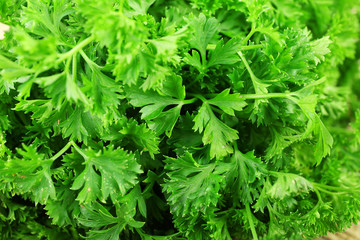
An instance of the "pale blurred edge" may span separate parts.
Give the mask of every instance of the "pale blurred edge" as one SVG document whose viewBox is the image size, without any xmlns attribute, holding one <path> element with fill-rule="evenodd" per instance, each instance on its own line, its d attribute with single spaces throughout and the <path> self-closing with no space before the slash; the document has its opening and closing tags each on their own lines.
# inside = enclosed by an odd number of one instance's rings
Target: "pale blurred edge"
<svg viewBox="0 0 360 240">
<path fill-rule="evenodd" d="M 7 25 L 0 22 L 0 40 L 4 39 L 4 35 L 6 31 L 8 31 L 10 27 Z"/>
<path fill-rule="evenodd" d="M 353 227 L 341 233 L 336 233 L 334 234 L 330 233 L 326 236 L 319 238 L 313 239 L 316 240 L 360 240 L 360 225 L 354 225 Z"/>
</svg>

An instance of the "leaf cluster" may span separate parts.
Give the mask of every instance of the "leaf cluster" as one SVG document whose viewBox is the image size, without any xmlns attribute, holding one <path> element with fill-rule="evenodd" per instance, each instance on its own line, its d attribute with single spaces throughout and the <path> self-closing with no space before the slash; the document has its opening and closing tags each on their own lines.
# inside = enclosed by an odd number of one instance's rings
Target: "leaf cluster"
<svg viewBox="0 0 360 240">
<path fill-rule="evenodd" d="M 360 221 L 360 83 L 359 61 L 360 57 L 360 6 L 357 0 L 330 0 L 326 1 L 304 0 L 168 0 L 2 0 L 0 4 L 0 21 L 11 27 L 0 44 L 0 239 L 83 239 L 106 240 L 129 239 L 156 240 L 175 239 L 270 239 L 312 239 L 327 233 L 339 231 Z"/>
</svg>

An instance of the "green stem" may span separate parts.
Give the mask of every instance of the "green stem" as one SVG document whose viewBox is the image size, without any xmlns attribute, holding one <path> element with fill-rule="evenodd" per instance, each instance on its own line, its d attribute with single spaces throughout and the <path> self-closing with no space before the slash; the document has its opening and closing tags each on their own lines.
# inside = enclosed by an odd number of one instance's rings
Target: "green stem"
<svg viewBox="0 0 360 240">
<path fill-rule="evenodd" d="M 252 234 L 254 240 L 258 240 L 258 238 L 255 227 L 253 220 L 253 216 L 251 212 L 249 204 L 247 204 L 245 205 L 246 209 L 246 213 L 247 213 L 250 226 L 250 227 Z"/>
<path fill-rule="evenodd" d="M 198 100 L 198 98 L 191 98 L 193 99 L 184 100 L 182 101 L 183 105 L 190 104 L 191 104 Z"/>
<path fill-rule="evenodd" d="M 83 152 L 81 148 L 80 149 L 74 141 L 69 141 L 62 149 L 49 159 L 52 161 L 54 161 L 62 155 L 72 146 L 73 146 L 78 153 L 86 160 L 88 159 L 88 158 L 84 152 Z"/>
<path fill-rule="evenodd" d="M 123 8 L 124 2 L 125 1 L 121 0 L 119 2 L 119 12 L 121 16 L 123 13 Z"/>
<path fill-rule="evenodd" d="M 282 172 L 270 171 L 267 172 L 270 174 L 276 176 L 283 174 Z"/>
<path fill-rule="evenodd" d="M 71 60 L 72 59 L 68 58 L 65 64 L 64 73 L 65 71 L 68 75 L 69 73 L 69 71 Z"/>
<path fill-rule="evenodd" d="M 83 58 L 92 70 L 93 70 L 93 68 L 94 66 L 98 68 L 102 68 L 101 67 L 89 58 L 85 52 L 81 49 L 79 52 Z"/>
<path fill-rule="evenodd" d="M 322 192 L 326 193 L 330 195 L 344 194 L 348 192 L 332 192 L 324 189 L 320 187 L 317 187 L 318 190 Z"/>
<path fill-rule="evenodd" d="M 331 190 L 333 191 L 346 192 L 350 192 L 359 191 L 360 189 L 358 188 L 348 188 L 332 186 L 322 184 L 313 182 L 312 184 L 318 188 Z"/>
<path fill-rule="evenodd" d="M 76 85 L 77 73 L 77 59 L 76 61 L 77 54 L 74 54 L 72 58 L 72 79 L 75 85 Z"/>
<path fill-rule="evenodd" d="M 198 99 L 199 99 L 204 102 L 207 102 L 207 99 L 202 96 L 203 95 L 198 94 L 188 93 L 189 96 L 192 96 Z"/>
<path fill-rule="evenodd" d="M 286 98 L 290 99 L 290 98 L 292 95 L 292 93 L 268 93 L 266 94 L 244 94 L 240 95 L 241 98 L 245 100 L 258 99 L 262 99 L 279 98 Z M 208 100 L 206 98 L 199 94 L 188 93 L 187 95 L 192 96 L 205 102 Z M 211 98 L 213 98 L 217 96 L 219 94 L 207 94 L 206 97 Z M 190 103 L 192 103 L 196 100 L 193 99 L 192 98 Z"/>
<path fill-rule="evenodd" d="M 273 171 L 269 171 L 267 172 L 275 176 L 283 175 L 285 174 L 290 175 L 299 176 L 305 179 L 314 186 L 314 188 L 318 189 L 335 191 L 344 192 L 342 193 L 349 192 L 360 191 L 360 188 L 346 188 L 342 187 L 332 186 L 327 185 L 310 181 L 303 177 L 299 175 L 291 173 L 277 172 Z"/>
<path fill-rule="evenodd" d="M 73 238 L 75 239 L 79 239 L 79 234 L 74 227 L 71 227 L 70 230 Z"/>
<path fill-rule="evenodd" d="M 303 91 L 305 89 L 319 85 L 325 82 L 326 82 L 326 77 L 322 77 L 322 78 L 313 82 L 299 90 L 299 91 Z"/>
<path fill-rule="evenodd" d="M 81 148 L 79 148 L 75 142 L 71 141 L 72 145 L 79 154 L 86 160 L 88 159 L 88 157 Z"/>
<path fill-rule="evenodd" d="M 72 146 L 72 142 L 71 141 L 69 142 L 58 152 L 53 156 L 49 159 L 53 161 L 54 161 L 62 155 Z"/>
<path fill-rule="evenodd" d="M 256 94 L 257 88 L 257 78 L 250 67 L 245 57 L 241 51 L 238 51 L 238 54 L 245 66 L 250 75 L 250 77 L 254 86 Z"/>
<path fill-rule="evenodd" d="M 306 219 L 316 211 L 318 210 L 320 206 L 323 202 L 320 192 L 316 189 L 313 189 L 316 195 L 317 195 L 318 201 L 314 208 L 312 209 L 304 215 L 299 218 L 301 219 Z"/>
<path fill-rule="evenodd" d="M 57 63 L 60 63 L 66 59 L 70 58 L 71 57 L 76 53 L 83 49 L 85 46 L 89 44 L 95 39 L 94 36 L 90 36 L 82 41 L 69 51 L 61 55 L 61 56 L 57 61 Z"/>
<path fill-rule="evenodd" d="M 253 26 L 250 32 L 245 38 L 242 42 L 244 46 L 256 32 L 257 31 Z"/>
<path fill-rule="evenodd" d="M 217 114 L 222 115 L 224 112 L 221 110 L 212 106 L 210 106 L 211 110 L 214 112 L 219 113 Z"/>
<path fill-rule="evenodd" d="M 241 51 L 245 51 L 249 50 L 258 49 L 264 47 L 260 44 L 255 44 L 257 45 L 251 45 L 241 46 L 240 49 Z M 208 44 L 207 46 L 207 50 L 214 50 L 216 48 L 216 44 Z"/>
<path fill-rule="evenodd" d="M 277 79 L 273 79 L 267 80 L 262 79 L 263 84 L 264 83 L 269 83 L 278 82 L 281 80 Z"/>
<path fill-rule="evenodd" d="M 244 94 L 240 96 L 241 98 L 246 99 L 261 99 L 278 98 L 288 98 L 292 95 L 289 93 L 269 93 L 265 94 Z"/>
</svg>

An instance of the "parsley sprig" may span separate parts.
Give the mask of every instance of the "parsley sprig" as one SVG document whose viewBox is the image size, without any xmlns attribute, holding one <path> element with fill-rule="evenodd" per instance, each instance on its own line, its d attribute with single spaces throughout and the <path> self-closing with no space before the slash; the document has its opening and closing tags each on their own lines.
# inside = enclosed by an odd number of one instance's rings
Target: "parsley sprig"
<svg viewBox="0 0 360 240">
<path fill-rule="evenodd" d="M 191 0 L 187 1 L 139 0 L 2 0 L 0 4 L 0 21 L 9 27 L 0 43 L 0 239 L 142 239 L 146 240 L 175 239 L 312 239 L 327 233 L 339 231 L 360 220 L 359 160 L 360 156 L 359 67 L 359 3 L 355 0 L 320 1 L 304 0 Z"/>
</svg>

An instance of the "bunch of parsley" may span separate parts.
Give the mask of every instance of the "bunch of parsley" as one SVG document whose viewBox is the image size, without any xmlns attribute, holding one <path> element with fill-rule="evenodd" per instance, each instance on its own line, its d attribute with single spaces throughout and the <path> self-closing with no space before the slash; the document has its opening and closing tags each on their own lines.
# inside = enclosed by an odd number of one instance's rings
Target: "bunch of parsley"
<svg viewBox="0 0 360 240">
<path fill-rule="evenodd" d="M 106 240 L 129 239 L 157 240 L 174 239 L 216 239 L 220 240 L 243 239 L 306 239 L 341 230 L 360 220 L 360 109 L 360 71 L 359 66 L 360 4 L 357 0 L 81 0 L 1 0 L 0 5 L 0 21 L 11 27 L 0 47 L 0 239 L 86 239 Z"/>
</svg>

